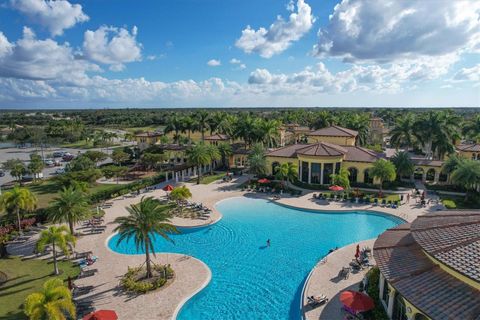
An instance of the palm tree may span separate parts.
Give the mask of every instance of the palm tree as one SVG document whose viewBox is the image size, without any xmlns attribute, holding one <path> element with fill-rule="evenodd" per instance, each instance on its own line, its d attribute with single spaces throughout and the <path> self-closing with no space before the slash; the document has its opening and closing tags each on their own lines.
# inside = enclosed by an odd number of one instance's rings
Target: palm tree
<svg viewBox="0 0 480 320">
<path fill-rule="evenodd" d="M 183 125 L 182 127 L 182 131 L 184 132 L 186 131 L 189 142 L 190 144 L 191 142 L 191 133 L 194 132 L 196 127 L 197 127 L 197 123 L 195 119 L 193 117 L 189 116 L 186 116 L 181 119 Z"/>
<path fill-rule="evenodd" d="M 221 155 L 218 149 L 215 145 L 210 144 L 206 146 L 206 147 L 210 160 L 210 173 L 212 176 L 213 172 L 213 165 L 215 161 L 220 159 L 221 157 Z"/>
<path fill-rule="evenodd" d="M 390 132 L 391 137 L 390 141 L 393 147 L 397 148 L 405 147 L 408 152 L 409 148 L 414 146 L 416 141 L 415 140 L 414 129 L 415 119 L 412 113 L 407 113 L 406 115 L 398 119 L 396 123 L 394 128 Z"/>
<path fill-rule="evenodd" d="M 210 130 L 210 135 L 213 135 L 214 132 L 218 132 L 218 129 L 220 125 L 223 121 L 226 115 L 224 112 L 215 112 L 208 120 L 208 126 Z"/>
<path fill-rule="evenodd" d="M 468 201 L 470 191 L 477 191 L 480 186 L 480 162 L 475 160 L 466 159 L 466 160 L 459 162 L 458 167 L 453 171 L 452 176 L 452 181 L 456 184 L 462 186 L 467 189 L 466 195 L 465 197 L 465 201 Z"/>
<path fill-rule="evenodd" d="M 197 167 L 197 184 L 200 184 L 201 176 L 201 166 L 206 165 L 210 163 L 210 156 L 209 151 L 207 147 L 204 143 L 200 143 L 186 150 L 187 157 L 189 163 Z"/>
<path fill-rule="evenodd" d="M 178 187 L 172 190 L 169 196 L 172 200 L 177 201 L 187 200 L 188 199 L 192 197 L 192 193 L 191 192 L 186 186 L 181 186 L 183 187 Z M 184 206 L 180 206 L 182 212 L 183 210 Z"/>
<path fill-rule="evenodd" d="M 274 120 L 263 120 L 258 123 L 258 135 L 261 140 L 268 148 L 273 147 L 277 144 L 278 140 L 280 123 L 278 121 Z"/>
<path fill-rule="evenodd" d="M 197 120 L 197 122 L 198 128 L 201 133 L 201 137 L 202 141 L 204 141 L 205 135 L 205 129 L 206 131 L 209 127 L 209 123 L 210 113 L 205 110 L 198 110 L 200 111 L 196 112 L 195 117 Z"/>
<path fill-rule="evenodd" d="M 324 128 L 330 126 L 333 122 L 334 120 L 331 112 L 327 111 L 324 111 L 326 110 L 315 113 L 315 116 L 309 126 L 311 128 L 315 129 L 319 129 Z"/>
<path fill-rule="evenodd" d="M 337 174 L 334 173 L 330 175 L 332 185 L 337 185 L 342 187 L 346 190 L 350 189 L 350 181 L 349 179 L 350 173 L 347 169 L 343 168 L 341 168 Z"/>
<path fill-rule="evenodd" d="M 361 146 L 366 144 L 369 136 L 370 126 L 370 122 L 369 115 L 365 114 L 353 114 L 348 118 L 347 127 L 347 128 L 355 130 L 358 132 L 358 136 L 356 142 L 357 144 Z"/>
<path fill-rule="evenodd" d="M 452 174 L 458 167 L 460 163 L 468 159 L 465 158 L 456 154 L 455 154 L 453 155 L 452 155 L 443 163 L 442 168 L 442 173 L 448 175 L 448 181 L 451 182 Z"/>
<path fill-rule="evenodd" d="M 23 188 L 15 187 L 11 190 L 6 192 L 0 196 L 0 209 L 7 212 L 8 214 L 15 215 L 17 219 L 17 223 L 18 231 L 21 232 L 21 211 L 30 211 L 35 209 L 37 203 L 37 199 L 33 193 L 29 189 Z"/>
<path fill-rule="evenodd" d="M 174 140 L 177 144 L 178 143 L 179 137 L 179 133 L 182 129 L 182 121 L 178 116 L 178 115 L 174 113 L 167 118 L 166 125 L 164 132 L 167 133 L 174 132 Z"/>
<path fill-rule="evenodd" d="M 373 166 L 370 170 L 370 175 L 373 177 L 378 179 L 380 183 L 380 192 L 382 192 L 382 186 L 384 181 L 391 181 L 395 180 L 396 176 L 396 170 L 395 165 L 391 162 L 387 160 L 383 159 L 380 159 L 375 162 L 374 162 Z"/>
<path fill-rule="evenodd" d="M 279 167 L 276 168 L 277 170 L 275 174 L 276 179 L 282 180 L 282 181 L 286 182 L 286 186 L 288 186 L 288 183 L 297 179 L 298 175 L 297 167 L 295 164 L 288 162 L 289 163 L 284 163 Z"/>
<path fill-rule="evenodd" d="M 46 281 L 43 285 L 42 290 L 28 295 L 24 303 L 24 311 L 30 320 L 63 320 L 68 318 L 75 319 L 76 317 L 76 313 L 75 306 L 72 299 L 72 294 L 68 288 L 64 286 L 62 280 L 58 278 L 54 278 Z"/>
<path fill-rule="evenodd" d="M 236 123 L 235 132 L 235 136 L 243 139 L 247 147 L 249 147 L 254 139 L 254 130 L 256 123 L 255 124 L 255 119 L 250 116 L 246 115 L 248 116 L 241 117 Z"/>
<path fill-rule="evenodd" d="M 262 144 L 255 144 L 252 149 L 251 152 L 248 157 L 249 168 L 251 172 L 258 176 L 258 175 L 262 175 L 266 173 L 266 168 L 267 166 L 265 152 L 263 148 Z"/>
<path fill-rule="evenodd" d="M 223 134 L 228 135 L 231 139 L 235 137 L 235 130 L 237 121 L 237 117 L 231 114 L 225 114 L 225 115 L 222 120 L 218 125 L 216 129 L 217 132 Z"/>
<path fill-rule="evenodd" d="M 168 205 L 162 205 L 158 200 L 151 197 L 143 197 L 139 204 L 133 204 L 127 208 L 129 215 L 124 217 L 117 217 L 114 222 L 119 225 L 113 230 L 119 233 L 117 244 L 125 240 L 133 238 L 137 249 L 143 248 L 146 256 L 146 278 L 151 278 L 152 274 L 150 252 L 155 256 L 154 239 L 155 235 L 159 235 L 168 241 L 172 241 L 168 234 L 179 233 L 176 227 L 170 223 L 172 206 Z"/>
<path fill-rule="evenodd" d="M 90 210 L 88 202 L 85 193 L 78 189 L 71 186 L 67 188 L 63 188 L 58 197 L 56 197 L 52 206 L 50 217 L 51 220 L 56 223 L 68 223 L 71 234 L 74 234 L 74 225 L 83 219 L 89 214 Z"/>
<path fill-rule="evenodd" d="M 478 113 L 474 118 L 467 122 L 463 127 L 463 134 L 468 138 L 474 141 L 480 141 L 480 116 Z"/>
<path fill-rule="evenodd" d="M 406 176 L 410 176 L 414 171 L 414 165 L 412 161 L 408 152 L 402 151 L 397 151 L 393 157 L 392 156 L 392 161 L 396 168 L 396 173 L 398 181 L 402 177 Z"/>
<path fill-rule="evenodd" d="M 48 229 L 41 232 L 39 240 L 37 241 L 36 248 L 38 252 L 44 252 L 46 245 L 52 245 L 52 251 L 54 266 L 54 274 L 58 275 L 59 273 L 57 262 L 57 246 L 66 256 L 70 256 L 70 252 L 69 245 L 75 245 L 76 239 L 69 231 L 66 226 L 50 226 Z"/>
<path fill-rule="evenodd" d="M 233 153 L 233 151 L 231 145 L 227 143 L 224 142 L 219 144 L 218 145 L 217 147 L 221 157 L 222 167 L 225 168 L 225 167 L 228 168 L 229 167 L 229 163 L 227 160 Z"/>
</svg>

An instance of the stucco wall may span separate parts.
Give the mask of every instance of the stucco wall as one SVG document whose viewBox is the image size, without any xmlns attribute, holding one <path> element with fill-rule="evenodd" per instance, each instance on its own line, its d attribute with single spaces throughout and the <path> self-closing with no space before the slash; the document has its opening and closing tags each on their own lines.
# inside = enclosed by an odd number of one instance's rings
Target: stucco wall
<svg viewBox="0 0 480 320">
<path fill-rule="evenodd" d="M 308 136 L 308 143 L 313 143 L 324 142 L 331 143 L 339 145 L 345 145 L 354 146 L 355 144 L 355 138 L 351 137 L 346 137 L 326 136 L 310 136 L 312 135 Z"/>
</svg>

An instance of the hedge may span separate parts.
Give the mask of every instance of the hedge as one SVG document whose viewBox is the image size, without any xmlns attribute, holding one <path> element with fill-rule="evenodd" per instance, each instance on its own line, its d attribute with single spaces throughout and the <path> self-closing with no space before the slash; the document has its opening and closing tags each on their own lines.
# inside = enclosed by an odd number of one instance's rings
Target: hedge
<svg viewBox="0 0 480 320">
<path fill-rule="evenodd" d="M 457 192 L 466 192 L 466 190 L 464 187 L 455 185 L 443 185 L 431 184 L 427 184 L 425 185 L 428 190 L 440 191 Z"/>
<path fill-rule="evenodd" d="M 444 199 L 446 200 L 442 200 L 443 205 L 448 209 L 456 209 L 457 207 L 456 203 L 454 202 L 456 201 L 450 200 Z"/>
<path fill-rule="evenodd" d="M 368 280 L 367 293 L 374 301 L 375 305 L 374 309 L 370 311 L 372 317 L 370 318 L 377 320 L 389 320 L 388 316 L 380 300 L 379 293 L 379 274 L 380 272 L 378 267 L 373 267 L 367 274 L 366 276 Z"/>
</svg>

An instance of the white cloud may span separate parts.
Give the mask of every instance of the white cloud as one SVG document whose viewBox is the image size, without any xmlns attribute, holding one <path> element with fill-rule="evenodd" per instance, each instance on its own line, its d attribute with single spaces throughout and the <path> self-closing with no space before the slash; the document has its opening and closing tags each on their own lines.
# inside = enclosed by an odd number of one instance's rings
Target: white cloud
<svg viewBox="0 0 480 320">
<path fill-rule="evenodd" d="M 247 53 L 256 53 L 265 58 L 269 58 L 284 51 L 295 41 L 297 41 L 310 30 L 315 20 L 314 16 L 312 15 L 310 6 L 302 0 L 297 0 L 297 12 L 292 12 L 286 22 L 282 17 L 278 16 L 276 21 L 266 30 L 263 26 L 256 31 L 249 26 L 242 31 L 242 36 L 236 41 L 235 45 Z"/>
<path fill-rule="evenodd" d="M 90 71 L 99 71 L 98 66 L 82 59 L 77 58 L 68 43 L 60 44 L 51 39 L 38 40 L 31 29 L 24 27 L 23 33 L 23 37 L 15 43 L 10 43 L 4 35 L 0 32 L 0 77 L 7 77 L 27 79 L 39 79 L 43 80 L 52 79 L 61 79 L 64 81 L 79 81 L 85 77 L 85 72 Z"/>
<path fill-rule="evenodd" d="M 219 66 L 221 65 L 221 61 L 220 60 L 212 59 L 208 61 L 207 64 L 209 66 L 214 67 Z"/>
<path fill-rule="evenodd" d="M 234 58 L 233 57 L 230 61 L 229 60 L 230 64 L 241 64 L 241 60 Z"/>
<path fill-rule="evenodd" d="M 433 4 L 431 1 L 411 1 L 342 0 L 335 8 L 327 26 L 319 30 L 319 42 L 314 48 L 314 53 L 320 56 L 331 56 L 342 57 L 347 61 L 368 60 L 382 63 L 402 59 L 416 59 L 421 56 L 438 56 L 455 53 L 464 50 L 473 50 L 480 48 L 480 2 L 475 0 L 437 1 Z"/>
<path fill-rule="evenodd" d="M 246 69 L 246 64 L 241 63 L 238 67 L 239 70 L 243 70 Z"/>
<path fill-rule="evenodd" d="M 457 71 L 453 77 L 452 81 L 480 81 L 480 63 L 475 66 L 470 68 L 463 68 Z"/>
<path fill-rule="evenodd" d="M 88 21 L 89 17 L 82 11 L 82 6 L 79 4 L 72 4 L 65 0 L 56 1 L 50 0 L 11 0 L 10 2 L 12 7 L 24 14 L 33 22 L 41 25 L 48 29 L 53 36 L 59 35 L 63 34 L 63 30 L 73 27 L 75 24 Z"/>
<path fill-rule="evenodd" d="M 83 49 L 85 57 L 91 60 L 101 63 L 110 65 L 110 70 L 115 71 L 120 71 L 125 68 L 124 63 L 139 61 L 141 58 L 141 53 L 142 45 L 136 41 L 137 30 L 138 31 L 136 26 L 133 27 L 131 33 L 127 30 L 123 28 L 118 28 L 112 27 L 102 26 L 95 31 L 87 30 L 84 35 Z"/>
</svg>

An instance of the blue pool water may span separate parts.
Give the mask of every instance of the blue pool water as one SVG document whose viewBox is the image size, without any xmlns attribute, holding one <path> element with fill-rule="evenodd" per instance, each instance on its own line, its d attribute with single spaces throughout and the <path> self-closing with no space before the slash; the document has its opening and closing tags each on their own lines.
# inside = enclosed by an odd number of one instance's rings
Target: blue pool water
<svg viewBox="0 0 480 320">
<path fill-rule="evenodd" d="M 300 319 L 300 294 L 305 278 L 318 260 L 327 254 L 329 249 L 376 237 L 385 230 L 403 222 L 399 219 L 391 216 L 358 211 L 343 213 L 325 213 L 287 208 L 265 200 L 245 198 L 231 198 L 217 203 L 216 207 L 224 217 L 217 224 L 207 227 L 182 230 L 182 234 L 172 236 L 175 244 L 168 243 L 159 236 L 155 242 L 155 252 L 173 252 L 191 255 L 205 262 L 212 271 L 212 280 L 206 288 L 186 303 L 177 318 L 191 320 L 204 319 Z M 112 236 L 108 246 L 114 251 L 125 254 L 133 254 L 144 253 L 136 250 L 133 241 L 128 242 L 124 241 L 117 245 L 118 236 Z M 271 247 L 266 247 L 266 240 L 271 238 Z"/>
</svg>

